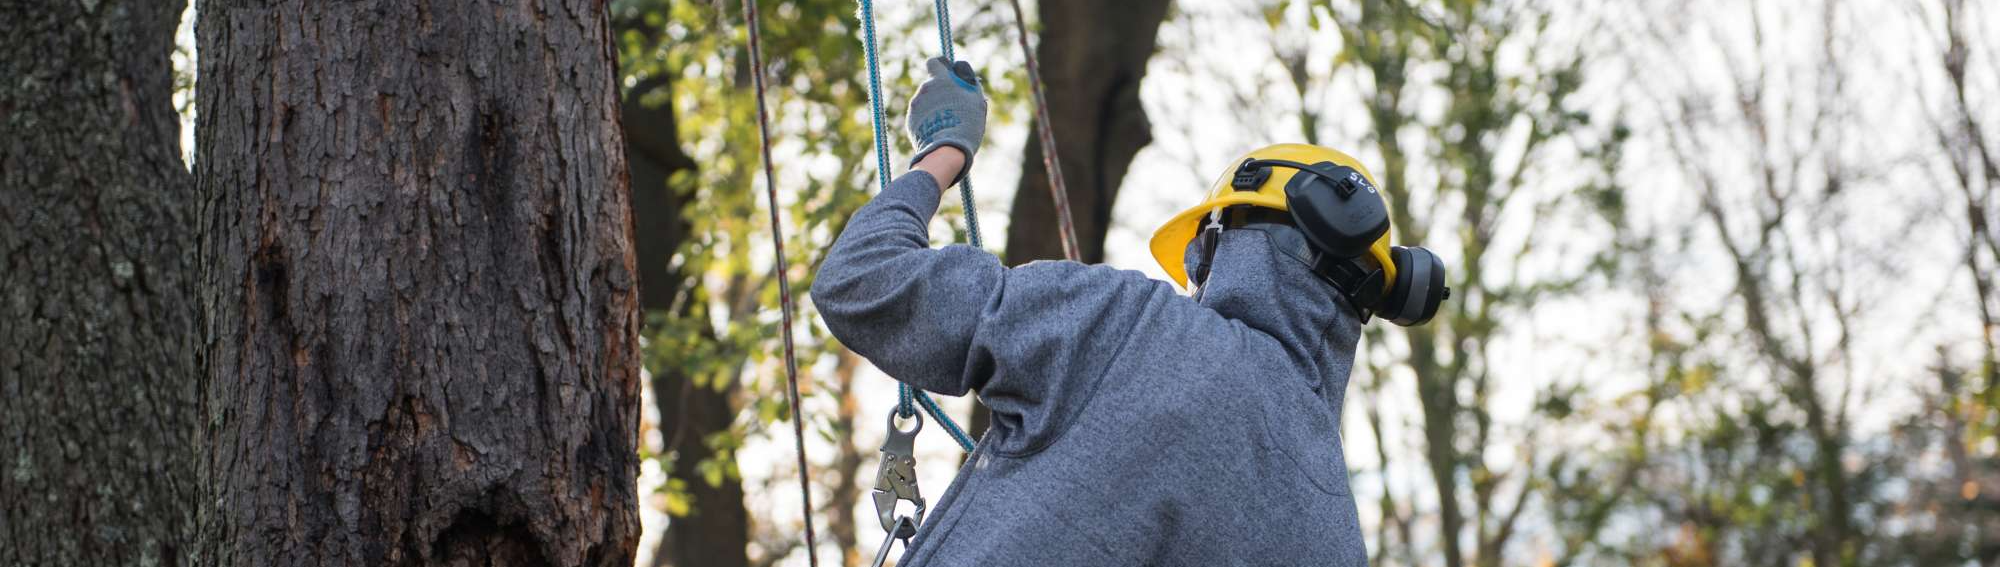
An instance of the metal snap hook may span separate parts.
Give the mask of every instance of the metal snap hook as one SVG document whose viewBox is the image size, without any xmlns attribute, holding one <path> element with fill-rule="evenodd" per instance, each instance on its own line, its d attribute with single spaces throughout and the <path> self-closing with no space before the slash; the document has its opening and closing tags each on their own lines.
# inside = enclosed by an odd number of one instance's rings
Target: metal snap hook
<svg viewBox="0 0 2000 567">
<path fill-rule="evenodd" d="M 908 531 L 913 534 L 915 525 L 921 524 L 926 510 L 926 502 L 920 493 L 915 472 L 914 440 L 923 427 L 924 420 L 922 412 L 915 413 L 915 425 L 906 431 L 897 427 L 897 411 L 892 409 L 888 417 L 885 439 L 880 451 L 881 455 L 876 484 L 871 494 L 878 512 L 878 519 L 884 529 L 896 535 L 899 520 L 896 515 L 896 505 L 899 500 L 911 501 L 916 507 L 913 518 L 904 518 L 911 527 Z"/>
</svg>

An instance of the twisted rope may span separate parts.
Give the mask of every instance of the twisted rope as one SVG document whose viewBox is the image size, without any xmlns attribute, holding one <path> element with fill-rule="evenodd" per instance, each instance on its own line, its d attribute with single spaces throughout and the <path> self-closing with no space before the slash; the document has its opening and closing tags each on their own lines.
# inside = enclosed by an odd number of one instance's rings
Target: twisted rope
<svg viewBox="0 0 2000 567">
<path fill-rule="evenodd" d="M 755 0 L 741 0 L 745 11 L 750 56 L 756 95 L 763 171 L 769 203 L 775 266 L 781 302 L 781 331 L 790 413 L 795 435 L 795 448 L 803 507 L 805 546 L 810 566 L 817 567 L 816 540 L 807 456 L 805 451 L 800 389 L 792 328 L 795 306 L 789 283 L 789 263 L 785 251 L 781 216 L 772 161 L 764 69 L 760 44 L 759 21 Z"/>
</svg>

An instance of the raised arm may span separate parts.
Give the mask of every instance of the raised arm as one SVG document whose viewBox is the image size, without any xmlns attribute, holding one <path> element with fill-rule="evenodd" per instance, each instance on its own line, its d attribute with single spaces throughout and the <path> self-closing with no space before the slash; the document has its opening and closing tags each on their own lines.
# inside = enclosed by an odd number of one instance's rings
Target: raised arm
<svg viewBox="0 0 2000 567">
<path fill-rule="evenodd" d="M 958 396 L 981 385 L 964 374 L 966 355 L 986 303 L 1000 289 L 1005 269 L 994 255 L 964 245 L 930 249 L 927 224 L 939 206 L 941 191 L 935 177 L 921 168 L 897 178 L 888 189 L 854 214 L 816 274 L 812 289 L 812 301 L 836 338 L 898 380 L 932 391 Z"/>
<path fill-rule="evenodd" d="M 1097 378 L 1111 365 L 1144 319 L 1182 319 L 1199 311 L 1162 283 L 1132 272 L 1068 262 L 1037 262 L 1009 270 L 986 251 L 966 246 L 929 247 L 928 225 L 939 205 L 943 188 L 955 183 L 976 153 L 983 132 L 985 101 L 970 67 L 934 59 L 927 64 L 932 75 L 910 102 L 908 132 L 919 148 L 911 171 L 893 181 L 885 191 L 855 213 L 822 264 L 813 284 L 812 299 L 835 337 L 894 378 L 920 388 L 956 396 L 976 388 L 995 413 L 1012 417 L 1026 429 L 1057 422 L 1089 397 Z M 1180 328 L 1169 320 L 1161 328 Z"/>
<path fill-rule="evenodd" d="M 895 180 L 888 190 L 855 213 L 820 268 L 812 287 L 813 301 L 834 337 L 894 378 L 920 388 L 954 396 L 976 389 L 996 413 L 1017 417 L 1031 430 L 1055 424 L 1088 400 L 1097 382 L 1141 329 L 1177 329 L 1201 311 L 1164 284 L 1135 272 L 1063 261 L 1037 262 L 1009 269 L 991 254 L 962 244 L 930 249 L 927 226 L 942 197 L 934 177 L 920 168 Z"/>
</svg>

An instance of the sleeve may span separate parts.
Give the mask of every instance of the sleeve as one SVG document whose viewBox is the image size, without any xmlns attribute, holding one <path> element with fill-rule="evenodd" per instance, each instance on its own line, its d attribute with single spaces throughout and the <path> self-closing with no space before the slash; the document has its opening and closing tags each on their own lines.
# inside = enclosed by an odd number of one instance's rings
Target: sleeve
<svg viewBox="0 0 2000 567">
<path fill-rule="evenodd" d="M 1095 392 L 1097 383 L 1145 320 L 1169 313 L 1185 316 L 1171 287 L 1136 272 L 1064 261 L 1037 262 L 1010 269 L 988 252 L 959 244 L 931 250 L 926 226 L 938 207 L 940 192 L 930 175 L 914 171 L 895 180 L 889 189 L 855 213 L 821 266 L 812 287 L 812 298 L 830 331 L 841 342 L 899 381 L 953 397 L 976 389 L 997 414 L 1018 419 L 1027 429 L 1055 429 Z"/>
</svg>

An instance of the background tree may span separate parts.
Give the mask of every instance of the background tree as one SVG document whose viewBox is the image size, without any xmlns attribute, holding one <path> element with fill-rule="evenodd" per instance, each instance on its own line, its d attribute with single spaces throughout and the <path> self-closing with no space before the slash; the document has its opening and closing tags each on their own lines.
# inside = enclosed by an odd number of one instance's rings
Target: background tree
<svg viewBox="0 0 2000 567">
<path fill-rule="evenodd" d="M 1111 214 L 1122 182 L 1134 156 L 1152 140 L 1151 124 L 1140 98 L 1140 87 L 1155 49 L 1158 31 L 1168 12 L 1170 0 L 1114 1 L 1043 0 L 1037 3 L 1038 30 L 1032 30 L 1049 113 L 1082 262 L 1103 262 L 1105 237 L 1112 224 Z M 1053 204 L 1039 138 L 1031 134 L 1022 155 L 1021 177 L 1012 202 L 1004 262 L 1012 266 L 1039 259 L 1064 258 Z M 1029 128 L 1042 128 L 1037 120 Z"/>
<path fill-rule="evenodd" d="M 194 204 L 190 178 L 180 158 L 178 118 L 170 101 L 175 82 L 169 58 L 183 2 L 59 1 L 0 5 L 8 31 L 0 40 L 0 192 L 0 456 L 0 563 L 12 565 L 131 565 L 175 563 L 186 549 L 190 518 L 194 387 L 192 255 Z"/>
<path fill-rule="evenodd" d="M 202 564 L 349 564 L 629 565 L 638 531 L 635 498 L 639 322 L 613 46 L 605 5 L 581 0 L 550 0 L 500 5 L 280 2 L 257 5 L 203 5 L 199 13 L 198 188 L 207 214 L 203 222 L 205 331 L 202 419 L 211 443 L 203 464 Z"/>
<path fill-rule="evenodd" d="M 1992 82 L 2000 68 L 2000 47 L 1993 39 L 1995 11 L 1991 4 L 1941 0 L 1909 4 L 1909 15 L 1923 40 L 1910 67 L 1921 70 L 1921 95 L 1932 134 L 1929 155 L 1930 182 L 1939 188 L 1939 206 L 1955 224 L 1947 252 L 1955 248 L 1969 294 L 1961 292 L 1937 299 L 1942 305 L 1964 297 L 1973 301 L 1971 328 L 1978 332 L 1970 344 L 1939 344 L 1921 392 L 1922 408 L 1896 425 L 1894 444 L 1906 448 L 1890 458 L 1891 478 L 1907 478 L 1915 488 L 1889 509 L 1891 519 L 1929 529 L 1912 529 L 1889 544 L 1916 564 L 1991 564 L 2000 560 L 2000 489 L 2000 462 L 1988 448 L 1996 442 L 1995 409 L 2000 403 L 2000 351 L 1996 351 L 1996 334 L 2000 334 L 2000 229 L 1994 226 L 2000 215 L 2000 126 L 1993 102 L 2000 87 Z M 1977 354 L 1971 358 L 1960 355 L 1969 345 Z"/>
<path fill-rule="evenodd" d="M 697 173 L 697 166 L 680 141 L 676 106 L 672 94 L 677 70 L 656 55 L 667 50 L 666 19 L 674 16 L 674 3 L 661 1 L 614 3 L 613 28 L 619 39 L 621 72 L 628 80 L 620 95 L 632 192 L 632 209 L 641 306 L 650 316 L 648 333 L 655 332 L 665 318 L 680 320 L 706 312 L 705 306 L 688 299 L 699 293 L 700 280 L 676 270 L 674 255 L 694 237 L 688 217 L 695 194 L 669 186 L 669 180 Z M 729 431 L 735 416 L 734 382 L 698 385 L 694 375 L 682 366 L 662 366 L 650 374 L 655 403 L 663 420 L 659 430 L 672 466 L 668 478 L 681 504 L 675 508 L 675 529 L 668 531 L 651 555 L 654 565 L 713 565 L 721 567 L 749 565 L 749 517 L 740 480 L 732 475 L 707 476 L 700 468 L 717 460 L 710 440 Z M 714 342 L 714 332 L 702 325 L 691 339 Z"/>
<path fill-rule="evenodd" d="M 1368 379 L 1358 381 L 1364 393 L 1378 396 L 1398 365 L 1414 376 L 1423 459 L 1436 504 L 1437 544 L 1447 566 L 1501 564 L 1532 503 L 1535 470 L 1563 457 L 1561 448 L 1529 437 L 1549 424 L 1512 428 L 1494 418 L 1496 387 L 1509 381 L 1492 363 L 1493 347 L 1532 304 L 1557 298 L 1575 287 L 1575 275 L 1523 273 L 1519 266 L 1550 257 L 1539 241 L 1511 242 L 1500 239 L 1518 223 L 1578 209 L 1567 197 L 1576 190 L 1550 171 L 1577 159 L 1578 147 L 1594 146 L 1603 133 L 1585 130 L 1588 118 L 1575 99 L 1587 51 L 1550 29 L 1558 7 L 1544 2 L 1454 2 L 1442 6 L 1395 0 L 1368 0 L 1349 6 L 1320 1 L 1302 3 L 1316 27 L 1337 30 L 1341 41 L 1335 69 L 1359 73 L 1357 92 L 1333 101 L 1361 103 L 1368 120 L 1363 142 L 1379 159 L 1378 174 L 1391 209 L 1396 243 L 1419 243 L 1439 251 L 1451 266 L 1452 298 L 1429 325 L 1391 330 L 1379 325 L 1368 330 Z M 1403 545 L 1393 544 L 1386 532 L 1378 537 L 1379 547 L 1415 555 L 1412 531 L 1415 495 L 1397 496 L 1385 486 L 1381 499 L 1382 526 L 1395 527 Z M 1318 80 L 1303 57 L 1279 55 L 1304 108 L 1313 108 Z M 1332 109 L 1302 110 L 1299 124 L 1314 139 Z M 1379 429 L 1397 425 L 1371 413 L 1368 418 L 1379 447 L 1401 439 Z M 1427 110 L 1421 102 L 1432 96 L 1441 100 L 1442 111 Z M 1521 64 L 1508 65 L 1501 53 L 1521 53 Z M 1401 349 L 1391 350 L 1386 338 L 1399 335 Z M 1383 363 L 1392 352 L 1400 364 Z M 1420 555 L 1402 558 L 1420 564 Z M 1382 452 L 1385 472 L 1390 453 Z"/>
<path fill-rule="evenodd" d="M 1643 477 L 1648 507 L 1679 528 L 1662 542 L 1683 564 L 1790 563 L 1809 556 L 1813 565 L 1877 564 L 1886 558 L 1873 549 L 1880 466 L 1856 463 L 1851 399 L 1868 395 L 1855 378 L 1853 343 L 1868 332 L 1854 325 L 1876 302 L 1863 300 L 1880 280 L 1887 243 L 1853 227 L 1861 219 L 1895 222 L 1893 216 L 1864 213 L 1870 191 L 1850 189 L 1876 182 L 1848 138 L 1866 130 L 1847 89 L 1854 58 L 1839 22 L 1849 8 L 1827 1 L 1778 19 L 1759 6 L 1735 6 L 1743 26 L 1725 31 L 1733 40 L 1699 41 L 1667 14 L 1643 31 L 1650 39 L 1637 54 L 1641 61 L 1720 62 L 1649 69 L 1637 87 L 1657 97 L 1641 116 L 1692 191 L 1688 217 L 1674 219 L 1679 236 L 1662 240 L 1653 254 L 1701 254 L 1732 277 L 1719 302 L 1676 302 L 1667 307 L 1683 322 L 1660 330 L 1655 349 L 1682 360 L 1669 371 L 1673 391 L 1692 402 L 1674 415 L 1686 439 L 1657 449 L 1662 461 Z M 1799 55 L 1777 58 L 1778 41 L 1813 46 Z"/>
</svg>

